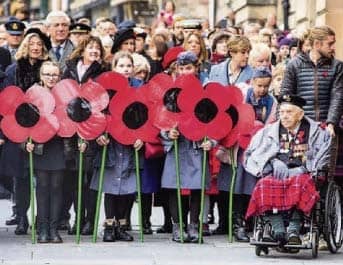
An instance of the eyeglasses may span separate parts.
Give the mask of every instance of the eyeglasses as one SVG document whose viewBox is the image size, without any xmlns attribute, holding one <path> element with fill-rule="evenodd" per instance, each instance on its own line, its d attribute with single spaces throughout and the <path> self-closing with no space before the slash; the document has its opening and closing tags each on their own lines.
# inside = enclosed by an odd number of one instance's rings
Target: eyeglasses
<svg viewBox="0 0 343 265">
<path fill-rule="evenodd" d="M 53 78 L 56 79 L 60 77 L 58 76 L 60 75 L 56 74 L 42 73 L 42 76 L 49 78 Z"/>
</svg>

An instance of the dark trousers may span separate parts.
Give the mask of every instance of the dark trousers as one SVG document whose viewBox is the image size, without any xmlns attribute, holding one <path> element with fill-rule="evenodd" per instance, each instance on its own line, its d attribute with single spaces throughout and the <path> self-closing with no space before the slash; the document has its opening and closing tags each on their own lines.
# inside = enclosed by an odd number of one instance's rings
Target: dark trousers
<svg viewBox="0 0 343 265">
<path fill-rule="evenodd" d="M 63 194 L 63 170 L 50 170 L 52 171 L 44 170 L 36 170 L 36 177 L 37 183 L 36 187 L 37 207 L 37 211 L 38 225 L 48 225 L 50 229 L 57 229 L 58 224 L 61 211 Z"/>
<path fill-rule="evenodd" d="M 234 194 L 233 197 L 233 213 L 234 217 L 233 218 L 236 225 L 242 226 L 242 223 L 249 203 L 250 197 L 249 195 L 241 194 Z M 228 226 L 228 221 L 229 199 L 229 192 L 224 191 L 220 191 L 218 197 L 218 207 L 219 223 L 219 227 L 221 227 L 226 230 L 227 230 Z"/>
<path fill-rule="evenodd" d="M 201 191 L 199 190 L 191 190 L 191 192 L 190 196 L 182 196 L 182 203 L 183 221 L 186 225 L 187 223 L 187 216 L 188 210 L 190 213 L 190 223 L 198 223 L 199 221 L 200 210 L 201 198 Z M 173 222 L 175 223 L 179 223 L 178 215 L 178 209 L 177 190 L 173 189 L 169 190 L 169 207 Z"/>
<path fill-rule="evenodd" d="M 126 219 L 126 215 L 131 203 L 134 198 L 134 194 L 121 195 L 105 194 L 104 204 L 105 208 L 105 213 L 106 219 L 111 219 L 115 218 L 117 221 L 121 220 Z"/>
<path fill-rule="evenodd" d="M 19 218 L 22 217 L 26 217 L 30 204 L 30 187 L 29 170 L 27 169 L 25 170 L 24 171 L 24 176 L 16 176 L 14 179 L 15 200 L 15 202 L 17 210 L 17 214 Z"/>
<path fill-rule="evenodd" d="M 63 203 L 61 216 L 61 220 L 70 220 L 70 215 L 69 211 L 72 205 L 74 205 L 74 212 L 77 213 L 77 204 L 78 182 L 78 172 L 74 170 L 64 170 L 63 189 Z M 93 224 L 94 222 L 96 204 L 97 196 L 97 191 L 89 189 L 89 187 L 92 175 L 92 172 L 88 172 L 83 179 L 82 195 L 81 206 L 81 225 L 88 221 Z"/>
<path fill-rule="evenodd" d="M 150 193 L 144 194 L 146 193 L 142 193 L 141 200 L 142 198 L 142 213 L 143 225 L 150 225 L 150 219 L 152 212 L 152 194 Z"/>
</svg>

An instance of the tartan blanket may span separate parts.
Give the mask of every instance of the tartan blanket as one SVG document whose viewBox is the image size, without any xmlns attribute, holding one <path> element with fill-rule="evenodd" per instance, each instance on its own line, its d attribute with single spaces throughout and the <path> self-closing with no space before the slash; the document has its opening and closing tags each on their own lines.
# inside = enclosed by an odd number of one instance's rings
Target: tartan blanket
<svg viewBox="0 0 343 265">
<path fill-rule="evenodd" d="M 251 197 L 246 215 L 246 219 L 252 216 L 260 215 L 267 211 L 271 211 L 276 208 L 279 211 L 284 211 L 289 210 L 294 207 L 302 211 L 305 215 L 309 215 L 314 205 L 320 198 L 319 194 L 316 189 L 314 181 L 309 174 L 301 174 L 303 175 L 294 176 L 283 180 L 279 180 L 271 176 L 260 179 L 257 183 Z"/>
</svg>

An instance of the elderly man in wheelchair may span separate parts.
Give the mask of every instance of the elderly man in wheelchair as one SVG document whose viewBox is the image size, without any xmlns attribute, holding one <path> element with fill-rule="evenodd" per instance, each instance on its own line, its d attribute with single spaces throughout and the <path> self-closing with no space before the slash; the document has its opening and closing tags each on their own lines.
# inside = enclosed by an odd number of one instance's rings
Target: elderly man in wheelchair
<svg viewBox="0 0 343 265">
<path fill-rule="evenodd" d="M 327 174 L 330 162 L 331 144 L 332 140 L 329 132 L 318 123 L 305 116 L 302 108 L 306 102 L 300 97 L 294 95 L 284 94 L 279 99 L 280 106 L 279 113 L 280 120 L 265 127 L 254 136 L 246 152 L 244 164 L 247 171 L 259 178 L 252 195 L 247 212 L 246 217 L 256 216 L 263 217 L 264 223 L 269 223 L 270 229 L 264 229 L 254 240 L 264 242 L 274 242 L 276 246 L 302 246 L 300 232 L 303 218 L 312 216 L 314 206 L 318 204 L 321 196 L 317 190 L 321 183 L 327 183 Z M 319 223 L 315 225 L 319 227 L 314 242 L 315 246 L 308 247 L 318 251 L 318 234 L 322 232 Z M 341 230 L 341 220 L 339 222 L 339 230 Z M 288 227 L 284 226 L 288 223 Z"/>
</svg>

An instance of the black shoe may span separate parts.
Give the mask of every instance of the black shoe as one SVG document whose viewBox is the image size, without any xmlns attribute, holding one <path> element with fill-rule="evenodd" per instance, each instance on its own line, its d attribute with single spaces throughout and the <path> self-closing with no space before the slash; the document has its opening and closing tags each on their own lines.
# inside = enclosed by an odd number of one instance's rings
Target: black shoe
<svg viewBox="0 0 343 265">
<path fill-rule="evenodd" d="M 25 235 L 27 234 L 28 226 L 29 226 L 27 217 L 25 216 L 23 217 L 19 217 L 18 222 L 18 224 L 15 230 L 15 234 L 18 235 Z"/>
<path fill-rule="evenodd" d="M 75 224 L 71 227 L 69 227 L 68 231 L 68 235 L 76 235 L 76 224 Z"/>
<path fill-rule="evenodd" d="M 162 226 L 156 230 L 156 233 L 172 233 L 172 226 L 170 225 L 164 225 Z"/>
<path fill-rule="evenodd" d="M 105 224 L 103 239 L 103 242 L 114 242 L 115 240 L 114 228 L 112 224 Z"/>
<path fill-rule="evenodd" d="M 212 234 L 217 235 L 223 235 L 228 234 L 228 229 L 221 226 L 218 226 L 214 231 L 213 229 Z"/>
<path fill-rule="evenodd" d="M 132 236 L 124 230 L 124 227 L 121 227 L 120 224 L 117 224 L 115 227 L 115 239 L 121 241 L 132 241 L 134 240 L 133 236 Z"/>
<path fill-rule="evenodd" d="M 57 243 L 55 244 L 62 243 L 63 243 L 63 241 L 59 234 L 58 230 L 56 229 L 51 229 L 50 232 L 50 242 L 53 243 Z"/>
<path fill-rule="evenodd" d="M 205 224 L 204 222 L 203 227 L 203 233 L 202 231 L 203 236 L 211 236 L 211 232 L 209 228 L 209 224 Z"/>
<path fill-rule="evenodd" d="M 92 235 L 93 233 L 93 224 L 92 226 L 91 222 L 88 221 L 83 227 L 81 233 L 83 235 Z"/>
<path fill-rule="evenodd" d="M 194 243 L 198 243 L 199 241 L 199 228 L 198 224 L 192 223 L 190 225 L 189 223 L 188 230 L 188 236 L 189 242 Z"/>
<path fill-rule="evenodd" d="M 70 225 L 69 220 L 65 219 L 63 220 L 61 220 L 58 226 L 58 230 L 62 230 L 69 231 L 71 230 L 71 226 Z"/>
<path fill-rule="evenodd" d="M 234 234 L 235 240 L 238 242 L 249 242 L 250 240 L 250 239 L 247 234 L 244 227 L 239 227 L 235 229 Z"/>
<path fill-rule="evenodd" d="M 302 243 L 300 238 L 298 234 L 299 233 L 293 232 L 291 232 L 287 234 L 288 245 L 301 245 Z"/>
<path fill-rule="evenodd" d="M 17 225 L 18 223 L 18 219 L 16 215 L 12 215 L 9 219 L 5 221 L 5 224 L 8 226 Z"/>
<path fill-rule="evenodd" d="M 176 242 L 181 243 L 181 232 L 179 224 L 175 223 L 174 225 L 173 223 L 172 236 L 172 240 Z M 183 232 L 183 239 L 184 243 L 189 242 L 188 234 L 184 231 Z"/>
<path fill-rule="evenodd" d="M 41 224 L 39 229 L 36 231 L 38 232 L 37 243 L 48 243 L 50 242 L 50 238 L 48 226 L 47 224 Z"/>
</svg>

